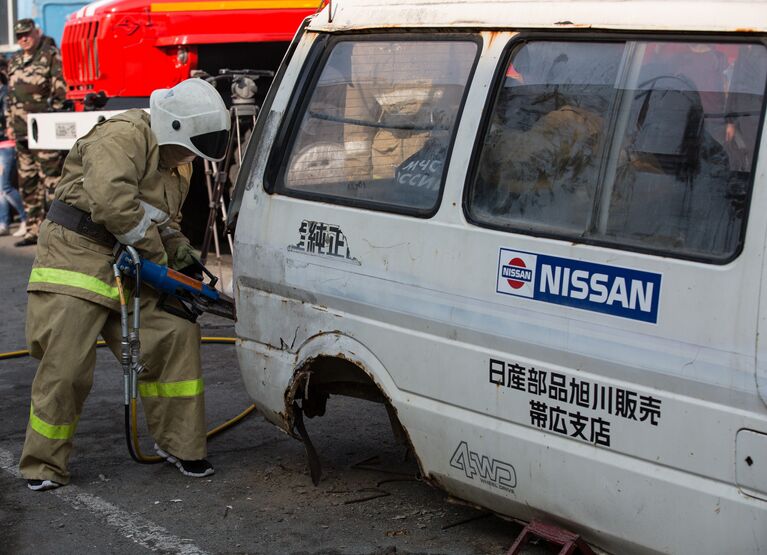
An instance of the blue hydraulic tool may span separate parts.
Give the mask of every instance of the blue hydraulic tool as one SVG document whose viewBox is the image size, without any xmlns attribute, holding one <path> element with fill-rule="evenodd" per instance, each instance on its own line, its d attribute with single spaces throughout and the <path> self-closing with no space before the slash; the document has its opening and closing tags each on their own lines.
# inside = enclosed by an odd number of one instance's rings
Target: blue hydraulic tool
<svg viewBox="0 0 767 555">
<path fill-rule="evenodd" d="M 160 307 L 170 313 L 195 322 L 198 316 L 206 312 L 233 320 L 237 319 L 233 299 L 214 288 L 219 280 L 199 262 L 180 271 L 140 258 L 140 281 L 148 284 L 160 293 Z M 136 263 L 126 250 L 119 254 L 116 265 L 121 274 L 136 278 Z M 203 274 L 209 278 L 208 283 L 204 282 Z"/>
</svg>

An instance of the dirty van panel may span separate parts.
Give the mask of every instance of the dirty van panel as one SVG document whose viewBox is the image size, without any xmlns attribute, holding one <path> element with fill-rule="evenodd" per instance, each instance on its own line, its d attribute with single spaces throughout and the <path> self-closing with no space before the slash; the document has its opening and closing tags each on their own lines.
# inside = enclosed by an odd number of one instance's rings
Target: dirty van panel
<svg viewBox="0 0 767 555">
<path fill-rule="evenodd" d="M 333 44 L 300 116 L 300 123 L 296 126 L 285 170 L 278 179 L 278 190 L 283 193 L 316 198 L 325 197 L 343 203 L 365 204 L 373 208 L 425 212 L 434 211 L 441 190 L 449 147 L 461 105 L 464 89 L 475 60 L 478 46 L 474 41 L 398 39 L 353 40 L 347 39 Z"/>
<path fill-rule="evenodd" d="M 743 242 L 744 216 L 751 186 L 758 122 L 761 115 L 765 85 L 767 50 L 762 44 L 642 41 L 608 42 L 565 42 L 533 40 L 514 50 L 497 98 L 468 203 L 469 217 L 490 226 L 560 237 L 719 262 L 732 260 Z"/>
</svg>

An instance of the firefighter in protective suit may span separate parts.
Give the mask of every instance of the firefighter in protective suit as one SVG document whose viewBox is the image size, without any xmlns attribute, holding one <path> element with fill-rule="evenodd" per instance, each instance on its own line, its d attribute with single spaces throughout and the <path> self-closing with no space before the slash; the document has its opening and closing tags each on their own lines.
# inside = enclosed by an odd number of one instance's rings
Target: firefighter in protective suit
<svg viewBox="0 0 767 555">
<path fill-rule="evenodd" d="M 100 334 L 118 357 L 121 337 L 118 293 L 112 267 L 115 243 L 134 246 L 145 259 L 179 269 L 194 263 L 193 250 L 180 230 L 181 208 L 189 188 L 192 161 L 197 155 L 210 160 L 222 160 L 230 127 L 229 113 L 215 87 L 199 79 L 189 79 L 170 89 L 155 90 L 150 97 L 150 116 L 144 110 L 131 110 L 100 123 L 78 141 L 67 156 L 54 201 L 41 229 L 28 289 L 26 334 L 31 354 L 40 361 L 32 386 L 30 415 L 19 469 L 31 490 L 45 490 L 69 483 L 67 465 L 78 420 L 93 379 L 96 340 Z M 198 325 L 158 309 L 158 295 L 148 288 L 141 293 L 142 362 L 147 369 L 140 374 L 139 392 L 157 453 L 191 477 L 212 475 L 214 469 L 206 459 L 205 413 L 199 348 L 201 336 Z"/>
</svg>

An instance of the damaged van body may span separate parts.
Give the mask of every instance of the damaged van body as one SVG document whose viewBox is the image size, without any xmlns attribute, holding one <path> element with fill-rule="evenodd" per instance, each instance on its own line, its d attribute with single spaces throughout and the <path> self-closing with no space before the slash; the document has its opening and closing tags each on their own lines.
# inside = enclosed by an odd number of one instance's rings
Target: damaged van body
<svg viewBox="0 0 767 555">
<path fill-rule="evenodd" d="M 767 78 L 767 2 L 552 2 L 490 1 L 453 4 L 420 0 L 406 3 L 334 0 L 300 28 L 264 105 L 239 178 L 230 216 L 236 223 L 234 268 L 239 362 L 247 389 L 266 419 L 308 444 L 302 417 L 323 415 L 328 395 L 349 395 L 385 403 L 396 431 L 411 446 L 425 479 L 456 497 L 518 520 L 540 518 L 573 529 L 601 548 L 614 553 L 755 553 L 767 550 L 767 348 L 760 339 L 766 327 L 767 145 L 763 132 Z"/>
</svg>

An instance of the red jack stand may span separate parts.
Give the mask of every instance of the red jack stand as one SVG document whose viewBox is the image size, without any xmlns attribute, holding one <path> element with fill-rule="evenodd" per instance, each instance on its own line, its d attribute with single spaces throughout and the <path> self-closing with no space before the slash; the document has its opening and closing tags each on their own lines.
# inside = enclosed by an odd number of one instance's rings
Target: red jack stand
<svg viewBox="0 0 767 555">
<path fill-rule="evenodd" d="M 507 553 L 506 555 L 516 555 L 520 553 L 523 546 L 527 544 L 529 540 L 535 537 L 541 538 L 547 542 L 559 546 L 563 546 L 558 555 L 575 555 L 579 553 L 582 555 L 595 555 L 593 551 L 580 536 L 574 533 L 557 526 L 534 520 L 527 524 Z"/>
</svg>

